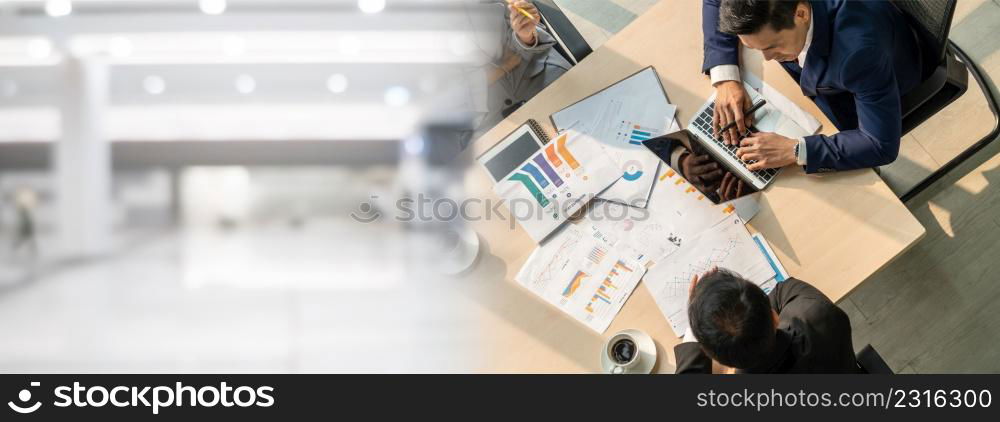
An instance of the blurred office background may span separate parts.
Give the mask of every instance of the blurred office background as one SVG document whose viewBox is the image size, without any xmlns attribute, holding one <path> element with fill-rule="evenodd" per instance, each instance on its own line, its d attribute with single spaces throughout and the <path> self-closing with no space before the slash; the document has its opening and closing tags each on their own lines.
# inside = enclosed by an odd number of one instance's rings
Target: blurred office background
<svg viewBox="0 0 1000 422">
<path fill-rule="evenodd" d="M 366 218 L 381 212 L 377 198 L 392 198 L 405 188 L 398 171 L 403 140 L 417 138 L 425 125 L 469 107 L 469 2 L 456 0 L 0 0 L 0 337 L 0 371 L 35 372 L 84 371 L 249 371 L 313 372 L 332 371 L 460 371 L 468 367 L 477 332 L 464 300 L 453 295 L 448 277 L 421 277 L 408 266 L 407 253 L 413 230 L 387 217 L 364 225 L 351 219 L 352 212 Z"/>
</svg>

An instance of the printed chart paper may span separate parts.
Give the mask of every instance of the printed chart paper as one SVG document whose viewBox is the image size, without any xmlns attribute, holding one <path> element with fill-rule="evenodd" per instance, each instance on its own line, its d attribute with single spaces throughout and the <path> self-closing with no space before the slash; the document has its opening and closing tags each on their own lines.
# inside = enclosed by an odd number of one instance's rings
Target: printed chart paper
<svg viewBox="0 0 1000 422">
<path fill-rule="evenodd" d="M 752 282 L 761 285 L 775 277 L 775 273 L 737 215 L 733 214 L 711 228 L 698 235 L 686 239 L 681 247 L 662 262 L 651 267 L 645 277 L 644 282 L 664 316 L 667 318 L 678 337 L 683 335 L 688 325 L 687 306 L 690 283 L 694 276 L 700 275 L 714 267 L 725 268 L 738 274 Z"/>
<path fill-rule="evenodd" d="M 495 193 L 505 201 L 512 217 L 516 219 L 534 241 L 540 242 L 592 199 L 622 176 L 616 165 L 599 144 L 589 136 L 572 131 L 568 131 L 549 143 L 540 151 L 528 159 L 494 186 Z"/>
<path fill-rule="evenodd" d="M 646 206 L 660 163 L 658 159 L 642 146 L 642 141 L 664 134 L 673 122 L 677 106 L 670 105 L 655 71 L 648 68 L 552 115 L 552 121 L 557 130 L 565 130 L 569 128 L 589 134 L 599 141 L 622 171 L 623 177 L 607 190 L 599 195 L 600 198 L 642 208 Z"/>
<path fill-rule="evenodd" d="M 613 320 L 632 293 L 646 270 L 640 263 L 621 255 L 615 248 L 587 233 L 575 224 L 570 224 L 533 252 L 515 278 L 521 285 L 567 314 L 599 333 L 605 332 Z"/>
</svg>

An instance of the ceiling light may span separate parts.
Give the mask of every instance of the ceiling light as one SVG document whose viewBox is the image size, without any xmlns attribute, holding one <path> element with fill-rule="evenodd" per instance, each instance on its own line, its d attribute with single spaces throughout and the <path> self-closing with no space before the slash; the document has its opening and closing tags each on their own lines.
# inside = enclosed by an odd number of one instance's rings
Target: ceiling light
<svg viewBox="0 0 1000 422">
<path fill-rule="evenodd" d="M 346 90 L 348 85 L 348 81 L 345 75 L 341 74 L 332 74 L 328 79 L 326 84 L 328 89 L 333 93 L 337 94 L 342 93 Z"/>
<path fill-rule="evenodd" d="M 45 4 L 45 13 L 51 17 L 60 17 L 69 15 L 72 11 L 72 0 L 47 0 Z"/>
<path fill-rule="evenodd" d="M 165 92 L 165 81 L 162 77 L 154 75 L 150 75 L 145 78 L 142 83 L 144 90 L 151 95 L 159 95 Z"/>
<path fill-rule="evenodd" d="M 211 15 L 218 15 L 224 13 L 227 7 L 227 3 L 226 0 L 199 0 L 199 6 L 201 11 L 206 14 Z"/>
<path fill-rule="evenodd" d="M 253 93 L 256 88 L 256 82 L 254 78 L 249 75 L 244 74 L 238 76 L 235 81 L 235 85 L 236 89 L 239 93 L 244 95 Z"/>
<path fill-rule="evenodd" d="M 385 91 L 384 100 L 387 105 L 394 107 L 400 107 L 406 105 L 410 99 L 410 93 L 407 88 L 400 86 L 392 86 Z"/>
<path fill-rule="evenodd" d="M 380 12 L 384 9 L 386 4 L 386 0 L 358 0 L 358 6 L 361 11 L 368 14 L 372 14 Z"/>
</svg>

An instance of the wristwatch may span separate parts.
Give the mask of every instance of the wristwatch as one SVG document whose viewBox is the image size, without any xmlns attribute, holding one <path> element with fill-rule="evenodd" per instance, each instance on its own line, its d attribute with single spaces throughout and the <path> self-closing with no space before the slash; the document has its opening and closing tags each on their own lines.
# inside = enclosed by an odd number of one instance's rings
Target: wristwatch
<svg viewBox="0 0 1000 422">
<path fill-rule="evenodd" d="M 800 143 L 798 142 L 796 142 L 794 146 L 794 157 L 796 158 L 797 162 L 800 156 Z"/>
</svg>

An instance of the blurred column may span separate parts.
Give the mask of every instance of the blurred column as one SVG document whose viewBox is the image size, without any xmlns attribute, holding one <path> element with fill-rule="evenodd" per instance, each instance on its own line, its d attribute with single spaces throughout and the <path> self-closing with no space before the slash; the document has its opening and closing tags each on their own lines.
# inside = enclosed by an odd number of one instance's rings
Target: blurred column
<svg viewBox="0 0 1000 422">
<path fill-rule="evenodd" d="M 108 252 L 111 245 L 111 170 L 110 147 L 105 131 L 105 122 L 108 110 L 109 85 L 108 64 L 96 58 L 66 56 L 64 63 L 66 88 L 63 97 L 61 112 L 62 139 L 52 148 L 57 212 L 57 254 L 66 257 L 88 257 Z"/>
</svg>

